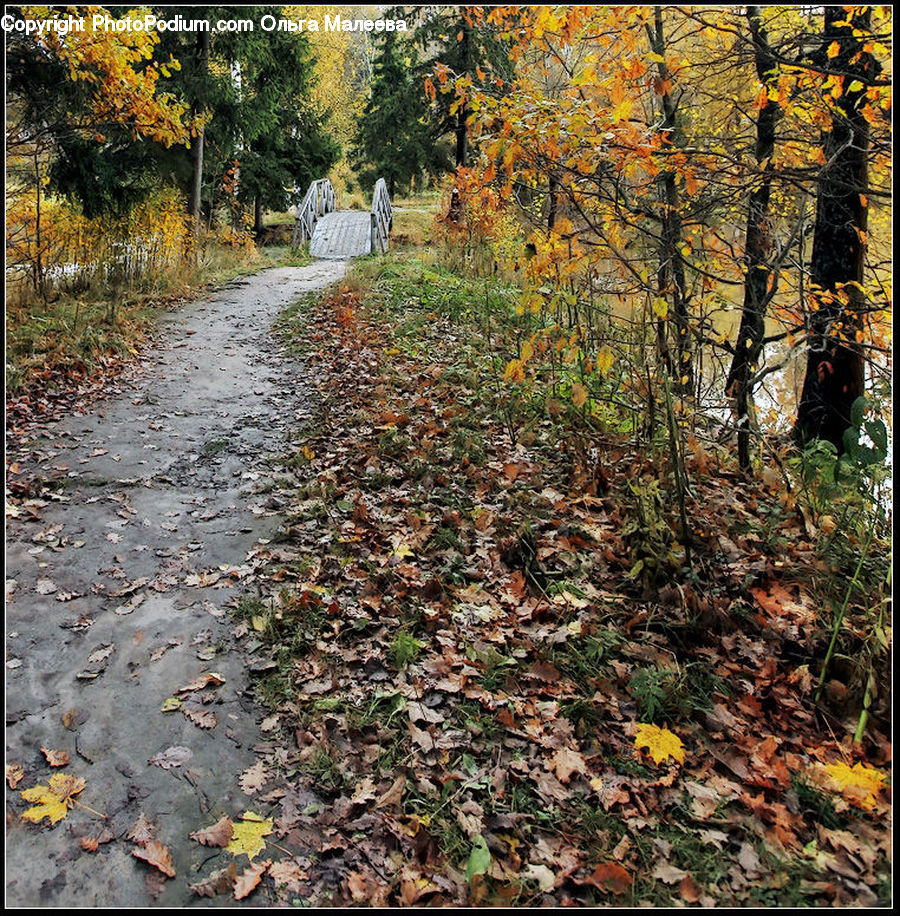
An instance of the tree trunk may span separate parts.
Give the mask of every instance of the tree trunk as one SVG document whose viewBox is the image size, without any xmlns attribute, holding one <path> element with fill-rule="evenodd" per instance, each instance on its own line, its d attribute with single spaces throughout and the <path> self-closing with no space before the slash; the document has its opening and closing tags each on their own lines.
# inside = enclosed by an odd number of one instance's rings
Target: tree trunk
<svg viewBox="0 0 900 916">
<path fill-rule="evenodd" d="M 676 334 L 675 347 L 677 365 L 671 366 L 675 376 L 675 386 L 678 391 L 687 393 L 693 390 L 693 360 L 690 340 L 689 297 L 687 293 L 684 266 L 681 254 L 682 226 L 679 197 L 674 169 L 665 169 L 660 175 L 662 194 L 661 230 L 658 273 L 658 294 L 672 302 L 672 317 Z M 679 126 L 677 107 L 668 88 L 661 92 L 663 116 L 660 132 L 665 141 L 677 146 L 683 142 Z M 656 7 L 654 14 L 654 29 L 647 28 L 652 50 L 663 59 L 666 49 L 661 7 Z M 665 62 L 661 60 L 656 63 L 661 86 L 666 86 L 671 78 Z M 664 343 L 661 355 L 668 368 L 670 363 L 668 344 Z"/>
<path fill-rule="evenodd" d="M 850 425 L 852 403 L 864 393 L 864 359 L 855 334 L 862 330 L 866 296 L 862 290 L 867 213 L 869 126 L 861 111 L 868 83 L 877 75 L 877 62 L 863 47 L 863 39 L 854 35 L 854 30 L 868 31 L 871 16 L 868 8 L 856 8 L 848 14 L 843 7 L 826 7 L 822 51 L 836 42 L 840 49 L 837 57 L 822 60 L 829 70 L 843 73 L 843 91 L 836 101 L 831 130 L 822 136 L 826 164 L 819 179 L 816 218 L 810 268 L 812 309 L 810 313 L 807 367 L 794 430 L 795 438 L 802 444 L 816 438 L 829 441 L 841 452 L 844 432 Z"/>
<path fill-rule="evenodd" d="M 192 167 L 191 197 L 189 211 L 192 216 L 194 248 L 195 252 L 199 242 L 202 219 L 202 189 L 205 131 L 202 125 L 197 129 L 192 141 L 191 151 Z M 197 41 L 198 68 L 202 77 L 205 77 L 208 65 L 210 42 L 209 32 L 203 30 L 198 34 Z M 195 109 L 195 114 L 203 114 L 203 108 L 198 105 Z"/>
<path fill-rule="evenodd" d="M 468 127 L 466 123 L 468 112 L 467 104 L 462 103 L 457 112 L 456 135 L 456 150 L 455 159 L 456 167 L 465 166 L 467 157 L 468 145 Z M 461 27 L 462 36 L 462 58 L 463 64 L 462 69 L 464 73 L 468 73 L 471 67 L 470 56 L 470 38 L 471 26 L 464 20 Z"/>
<path fill-rule="evenodd" d="M 549 199 L 549 208 L 547 222 L 548 231 L 552 231 L 555 225 L 558 211 L 560 184 L 556 171 L 552 170 L 549 176 L 549 187 L 548 191 Z"/>
<path fill-rule="evenodd" d="M 758 115 L 755 157 L 761 172 L 761 180 L 757 188 L 750 194 L 746 235 L 746 276 L 741 322 L 732 363 L 726 383 L 726 391 L 736 399 L 738 426 L 738 457 L 740 467 L 744 470 L 751 468 L 749 413 L 752 395 L 752 376 L 757 367 L 763 344 L 766 311 L 770 300 L 769 283 L 771 272 L 769 261 L 772 245 L 768 224 L 769 203 L 773 173 L 772 160 L 775 144 L 775 124 L 778 111 L 778 102 L 768 98 Z M 777 80 L 776 64 L 761 17 L 760 6 L 749 6 L 746 11 L 753 42 L 755 66 L 759 80 L 766 88 Z"/>
<path fill-rule="evenodd" d="M 258 192 L 254 199 L 254 235 L 257 240 L 259 240 L 263 233 L 263 209 L 261 196 Z"/>
</svg>

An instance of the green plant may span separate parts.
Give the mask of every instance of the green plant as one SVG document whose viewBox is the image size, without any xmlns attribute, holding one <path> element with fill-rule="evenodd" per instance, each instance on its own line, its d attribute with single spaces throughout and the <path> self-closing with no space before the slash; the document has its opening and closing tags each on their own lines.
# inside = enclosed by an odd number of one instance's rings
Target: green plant
<svg viewBox="0 0 900 916">
<path fill-rule="evenodd" d="M 681 567 L 683 557 L 677 547 L 673 530 L 666 516 L 665 506 L 658 479 L 635 481 L 629 480 L 629 507 L 628 520 L 622 531 L 623 538 L 629 549 L 631 566 L 629 578 L 641 582 L 647 587 L 652 587 L 665 580 L 671 580 Z"/>
<path fill-rule="evenodd" d="M 402 670 L 417 659 L 425 645 L 409 633 L 406 629 L 402 629 L 395 636 L 389 649 L 389 655 L 392 662 L 397 668 Z"/>
<path fill-rule="evenodd" d="M 711 708 L 713 693 L 730 694 L 730 689 L 725 681 L 713 673 L 707 663 L 701 661 L 689 663 L 675 668 L 641 669 L 633 674 L 627 688 L 636 701 L 642 721 L 664 722 L 680 716 L 689 715 L 697 711 Z"/>
</svg>

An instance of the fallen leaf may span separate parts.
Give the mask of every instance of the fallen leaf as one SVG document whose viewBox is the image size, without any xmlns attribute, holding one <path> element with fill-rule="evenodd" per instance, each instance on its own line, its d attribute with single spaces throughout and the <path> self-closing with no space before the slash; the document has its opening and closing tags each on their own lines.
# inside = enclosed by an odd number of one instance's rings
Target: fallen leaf
<svg viewBox="0 0 900 916">
<path fill-rule="evenodd" d="M 132 850 L 132 856 L 147 862 L 169 877 L 174 877 L 176 873 L 171 855 L 168 849 L 156 840 L 151 840 Z"/>
<path fill-rule="evenodd" d="M 264 785 L 268 778 L 266 769 L 262 761 L 259 761 L 243 772 L 240 777 L 239 782 L 244 793 L 248 795 L 253 795 L 260 788 Z"/>
<path fill-rule="evenodd" d="M 217 686 L 225 683 L 224 677 L 220 674 L 216 672 L 210 672 L 201 675 L 191 682 L 175 691 L 175 695 L 198 691 L 211 684 Z"/>
<path fill-rule="evenodd" d="M 234 886 L 234 899 L 239 900 L 245 898 L 257 887 L 260 882 L 262 876 L 271 863 L 271 859 L 266 861 L 249 866 L 237 879 Z"/>
<path fill-rule="evenodd" d="M 686 874 L 679 885 L 679 893 L 682 899 L 688 903 L 697 903 L 700 899 L 701 890 L 694 881 L 690 874 Z"/>
<path fill-rule="evenodd" d="M 41 750 L 51 767 L 67 766 L 70 762 L 70 756 L 68 752 L 64 750 L 52 750 L 42 747 Z"/>
<path fill-rule="evenodd" d="M 658 862 L 651 873 L 651 877 L 669 884 L 679 883 L 688 875 L 685 871 L 674 866 L 670 863 L 666 861 Z"/>
<path fill-rule="evenodd" d="M 262 837 L 272 833 L 274 822 L 270 819 L 264 819 L 252 812 L 247 811 L 242 816 L 242 821 L 233 824 L 233 837 L 225 849 L 236 857 L 244 853 L 251 860 L 267 847 Z"/>
<path fill-rule="evenodd" d="M 37 581 L 35 589 L 41 595 L 53 594 L 57 589 L 56 584 L 51 579 L 43 578 Z"/>
<path fill-rule="evenodd" d="M 108 644 L 97 648 L 88 658 L 88 664 L 94 664 L 105 660 L 115 651 L 115 644 Z"/>
<path fill-rule="evenodd" d="M 142 811 L 139 815 L 135 823 L 126 835 L 126 839 L 129 839 L 138 844 L 143 845 L 156 838 L 157 828 Z"/>
<path fill-rule="evenodd" d="M 578 752 L 566 747 L 562 747 L 554 754 L 551 762 L 553 770 L 559 780 L 563 783 L 568 783 L 573 773 L 578 772 L 584 774 L 587 772 L 587 767 L 584 757 Z"/>
<path fill-rule="evenodd" d="M 299 893 L 302 889 L 302 883 L 308 879 L 308 872 L 294 862 L 288 861 L 272 862 L 269 868 L 269 874 L 276 886 L 284 886 L 293 893 Z"/>
<path fill-rule="evenodd" d="M 632 885 L 632 877 L 625 868 L 619 864 L 614 862 L 599 863 L 590 876 L 581 883 L 590 884 L 602 891 L 608 891 L 618 896 L 629 892 Z"/>
<path fill-rule="evenodd" d="M 193 756 L 193 752 L 189 748 L 181 746 L 174 746 L 156 755 L 148 761 L 152 765 L 159 766 L 164 769 L 168 769 L 179 767 Z"/>
<path fill-rule="evenodd" d="M 661 728 L 653 724 L 639 723 L 634 743 L 635 748 L 646 747 L 655 763 L 659 764 L 670 756 L 678 762 L 683 764 L 685 759 L 683 747 L 680 738 L 665 727 Z"/>
<path fill-rule="evenodd" d="M 406 790 L 406 777 L 402 775 L 397 777 L 391 786 L 377 801 L 375 807 L 377 809 L 384 807 L 391 807 L 399 805 Z"/>
<path fill-rule="evenodd" d="M 821 776 L 816 780 L 825 787 L 838 792 L 850 803 L 867 810 L 873 809 L 876 804 L 876 795 L 883 787 L 887 779 L 886 775 L 875 769 L 858 762 L 852 768 L 843 762 L 824 765 L 824 780 Z"/>
<path fill-rule="evenodd" d="M 545 865 L 535 864 L 530 864 L 519 873 L 523 878 L 536 881 L 540 889 L 546 893 L 552 890 L 556 884 L 556 877 L 550 868 Z"/>
<path fill-rule="evenodd" d="M 163 703 L 160 709 L 161 713 L 167 713 L 176 711 L 182 708 L 182 701 L 176 697 L 168 697 Z"/>
<path fill-rule="evenodd" d="M 61 773 L 51 776 L 48 786 L 39 785 L 21 792 L 24 801 L 40 803 L 24 811 L 22 818 L 33 823 L 38 823 L 46 816 L 52 825 L 66 817 L 69 808 L 75 805 L 73 796 L 81 792 L 86 786 L 86 782 L 83 778 Z"/>
<path fill-rule="evenodd" d="M 194 708 L 183 707 L 182 711 L 187 719 L 202 729 L 210 729 L 215 727 L 218 721 L 215 713 Z"/>
<path fill-rule="evenodd" d="M 488 848 L 484 837 L 480 834 L 474 837 L 473 845 L 469 857 L 466 870 L 466 877 L 470 884 L 474 876 L 485 874 L 491 866 L 491 854 Z"/>
<path fill-rule="evenodd" d="M 24 776 L 24 768 L 19 764 L 6 764 L 5 773 L 7 783 L 10 789 L 15 789 Z"/>
<path fill-rule="evenodd" d="M 96 852 L 101 844 L 109 843 L 115 839 L 115 836 L 109 828 L 104 828 L 99 834 L 84 836 L 80 838 L 79 842 L 82 849 L 89 852 Z"/>
<path fill-rule="evenodd" d="M 228 867 L 216 871 L 203 881 L 189 885 L 190 890 L 199 896 L 213 897 L 232 890 L 237 877 L 237 867 L 235 863 L 231 863 Z"/>
<path fill-rule="evenodd" d="M 231 819 L 226 816 L 224 816 L 213 825 L 209 827 L 191 834 L 190 837 L 203 845 L 217 847 L 227 847 L 233 836 L 233 825 Z"/>
</svg>

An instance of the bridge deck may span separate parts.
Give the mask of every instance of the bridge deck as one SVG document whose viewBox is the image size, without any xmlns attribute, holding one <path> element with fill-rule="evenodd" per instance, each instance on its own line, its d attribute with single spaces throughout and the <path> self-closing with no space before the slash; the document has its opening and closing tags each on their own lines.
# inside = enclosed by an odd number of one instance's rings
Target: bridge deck
<svg viewBox="0 0 900 916">
<path fill-rule="evenodd" d="M 326 259 L 344 259 L 371 254 L 371 216 L 370 212 L 348 211 L 334 211 L 321 216 L 316 223 L 309 249 L 309 256 Z"/>
</svg>

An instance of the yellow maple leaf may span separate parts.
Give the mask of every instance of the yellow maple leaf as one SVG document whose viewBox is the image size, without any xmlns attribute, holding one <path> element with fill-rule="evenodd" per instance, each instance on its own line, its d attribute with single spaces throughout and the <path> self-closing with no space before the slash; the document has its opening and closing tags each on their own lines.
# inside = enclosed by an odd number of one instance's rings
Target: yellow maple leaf
<svg viewBox="0 0 900 916">
<path fill-rule="evenodd" d="M 680 738 L 665 727 L 661 728 L 653 724 L 639 723 L 638 730 L 634 743 L 636 748 L 645 747 L 656 764 L 662 763 L 669 755 L 678 762 L 683 764 L 685 759 L 684 749 Z"/>
<path fill-rule="evenodd" d="M 66 817 L 69 808 L 75 804 L 72 796 L 82 791 L 87 784 L 83 778 L 61 773 L 52 775 L 49 781 L 49 786 L 40 785 L 21 791 L 24 801 L 39 802 L 22 814 L 23 819 L 37 824 L 46 816 L 52 825 Z"/>
<path fill-rule="evenodd" d="M 833 787 L 843 795 L 846 800 L 865 809 L 871 809 L 875 807 L 876 800 L 875 795 L 883 786 L 887 778 L 885 774 L 876 769 L 866 766 L 858 761 L 852 768 L 843 762 L 826 765 L 824 770 Z"/>
<path fill-rule="evenodd" d="M 232 838 L 225 849 L 236 857 L 245 853 L 250 861 L 267 846 L 262 838 L 273 832 L 273 820 L 265 819 L 250 811 L 245 811 L 240 822 L 234 822 Z"/>
</svg>

